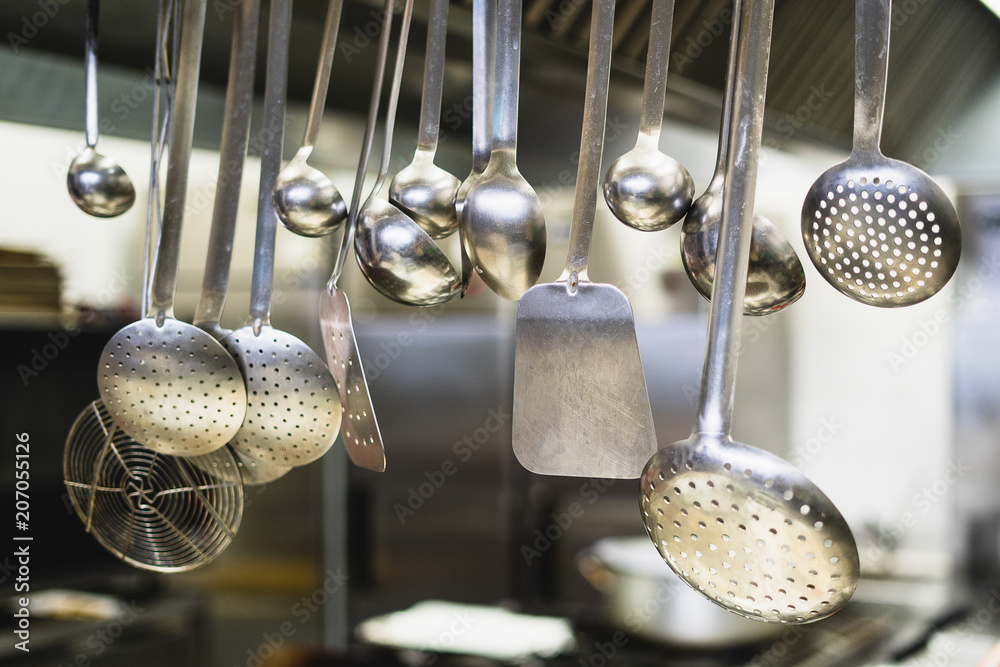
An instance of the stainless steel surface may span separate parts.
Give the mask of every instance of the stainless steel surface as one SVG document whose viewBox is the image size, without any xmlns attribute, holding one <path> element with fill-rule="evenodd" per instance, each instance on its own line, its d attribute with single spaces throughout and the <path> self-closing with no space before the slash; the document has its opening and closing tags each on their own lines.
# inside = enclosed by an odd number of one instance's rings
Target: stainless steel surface
<svg viewBox="0 0 1000 667">
<path fill-rule="evenodd" d="M 738 10 L 743 29 L 739 31 L 732 125 L 723 203 L 719 269 L 714 285 L 707 347 L 697 421 L 691 437 L 660 449 L 650 460 L 642 474 L 639 502 L 646 530 L 664 560 L 685 582 L 719 605 L 738 614 L 768 622 L 805 623 L 821 619 L 839 610 L 853 593 L 859 579 L 859 560 L 856 544 L 846 521 L 830 500 L 792 465 L 765 451 L 733 441 L 729 436 L 751 235 L 757 163 L 760 146 L 774 0 L 741 0 Z"/>
<path fill-rule="evenodd" d="M 944 191 L 923 171 L 904 162 L 887 158 L 880 151 L 889 50 L 891 0 L 856 0 L 855 136 L 850 158 L 823 173 L 808 191 L 802 210 L 802 237 L 811 260 L 822 276 L 840 292 L 865 304 L 884 307 L 898 307 L 918 303 L 936 294 L 948 282 L 957 267 L 961 252 L 961 232 L 957 212 Z"/>
<path fill-rule="evenodd" d="M 233 470 L 235 462 L 228 448 L 224 447 L 202 457 L 203 465 L 195 466 L 183 458 L 164 455 L 141 445 L 118 428 L 100 400 L 90 404 L 77 418 L 67 438 L 63 464 L 65 485 L 74 509 L 88 531 L 106 548 L 120 559 L 137 567 L 160 572 L 179 572 L 199 567 L 213 560 L 231 543 L 241 523 L 243 508 L 243 487 L 239 479 L 227 479 L 207 474 L 204 469 Z"/>
<path fill-rule="evenodd" d="M 177 320 L 172 316 L 181 228 L 183 222 L 206 1 L 189 0 L 183 4 L 182 31 L 174 102 L 164 209 L 152 286 L 151 308 L 143 319 L 123 328 L 114 335 L 103 350 L 96 374 L 100 395 L 116 423 L 131 437 L 152 449 L 165 454 L 190 455 L 206 454 L 225 445 L 236 433 L 246 414 L 246 392 L 236 363 L 213 336 L 194 326 Z"/>
<path fill-rule="evenodd" d="M 269 466 L 300 466 L 317 460 L 332 446 L 339 432 L 342 407 L 332 376 L 323 361 L 301 339 L 270 326 L 270 311 L 277 219 L 271 200 L 275 180 L 280 167 L 291 6 L 291 0 L 272 3 L 270 11 L 264 117 L 265 132 L 262 152 L 250 313 L 246 324 L 225 337 L 223 342 L 237 363 L 245 381 L 248 402 L 245 420 L 230 442 L 234 449 Z"/>
<path fill-rule="evenodd" d="M 458 222 L 455 205 L 457 191 L 461 183 L 455 176 L 433 164 L 438 142 L 441 104 L 445 71 L 445 48 L 449 0 L 431 0 L 428 21 L 427 48 L 424 71 L 424 86 L 417 148 L 412 162 L 397 173 L 390 183 L 389 200 L 409 216 L 433 238 L 444 238 L 458 229 Z"/>
<path fill-rule="evenodd" d="M 716 269 L 719 234 L 723 213 L 722 197 L 725 184 L 735 73 L 736 42 L 740 27 L 738 16 L 734 16 L 724 95 L 716 169 L 707 190 L 693 202 L 681 229 L 681 251 L 683 267 L 692 283 L 703 297 L 710 300 Z M 747 281 L 744 299 L 744 315 L 765 315 L 783 309 L 798 300 L 804 292 L 806 283 L 803 267 L 793 248 L 772 223 L 755 212 L 753 216 L 753 227 Z"/>
<path fill-rule="evenodd" d="M 72 200 L 84 212 L 97 217 L 114 217 L 130 209 L 136 198 L 135 188 L 122 167 L 112 159 L 97 152 L 98 130 L 97 91 L 97 56 L 99 25 L 99 0 L 87 0 L 86 47 L 85 65 L 86 71 L 86 148 L 71 162 L 67 176 L 67 186 Z"/>
<path fill-rule="evenodd" d="M 407 305 L 428 306 L 446 302 L 459 295 L 461 288 L 460 277 L 446 256 L 426 232 L 405 213 L 385 199 L 381 192 L 387 176 L 391 154 L 391 146 L 409 27 L 412 13 L 412 0 L 407 0 L 404 9 L 393 80 L 386 112 L 385 137 L 382 158 L 377 181 L 371 194 L 358 214 L 356 234 L 354 240 L 356 258 L 364 276 L 375 289 L 388 298 Z"/>
<path fill-rule="evenodd" d="M 513 449 L 522 466 L 535 473 L 610 478 L 635 478 L 657 444 L 636 338 L 631 306 L 623 293 L 612 285 L 591 283 L 586 274 L 599 182 L 608 97 L 614 0 L 602 0 L 594 7 L 598 20 L 593 23 L 587 91 L 567 267 L 556 283 L 531 287 L 523 297 L 518 307 L 514 367 Z"/>
<path fill-rule="evenodd" d="M 468 192 L 463 210 L 466 230 L 466 248 L 475 269 L 489 288 L 504 298 L 517 301 L 538 280 L 545 258 L 546 236 L 544 216 L 537 194 L 519 172 L 516 163 L 518 94 L 521 46 L 521 0 L 510 0 L 498 4 L 495 72 L 493 136 L 490 159 L 486 169 Z"/>
<path fill-rule="evenodd" d="M 313 152 L 326 102 L 330 78 L 336 47 L 343 2 L 339 0 L 330 0 L 320 51 L 320 58 L 304 137 L 302 145 L 293 158 L 278 175 L 273 194 L 273 202 L 279 218 L 286 228 L 301 236 L 316 237 L 333 232 L 347 217 L 346 203 L 340 193 L 326 175 L 306 163 Z"/>
<path fill-rule="evenodd" d="M 663 120 L 674 8 L 674 0 L 654 0 L 653 4 L 639 132 L 635 147 L 614 161 L 606 173 L 603 185 L 604 197 L 613 214 L 626 225 L 644 231 L 655 231 L 667 228 L 682 219 L 691 205 L 694 195 L 694 182 L 690 174 L 679 162 L 660 151 L 659 142 Z"/>
</svg>

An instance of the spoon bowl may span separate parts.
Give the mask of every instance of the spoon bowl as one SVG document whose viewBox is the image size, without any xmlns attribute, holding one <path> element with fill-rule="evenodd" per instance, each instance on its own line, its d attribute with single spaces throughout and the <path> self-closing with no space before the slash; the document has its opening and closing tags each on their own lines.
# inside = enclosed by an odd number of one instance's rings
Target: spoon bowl
<svg viewBox="0 0 1000 667">
<path fill-rule="evenodd" d="M 87 214 L 97 217 L 115 217 L 130 209 L 135 202 L 136 192 L 133 184 L 121 166 L 112 159 L 97 152 L 94 147 L 88 146 L 71 163 L 67 176 L 67 186 L 73 202 Z"/>
<path fill-rule="evenodd" d="M 448 236 L 458 229 L 458 220 L 455 204 L 457 192 L 461 184 L 456 177 L 433 163 L 434 152 L 417 149 L 413 161 L 394 176 L 389 187 L 389 200 L 415 221 L 431 238 L 438 239 Z"/>
<path fill-rule="evenodd" d="M 307 163 L 307 159 L 312 151 L 313 146 L 303 146 L 278 176 L 272 198 L 279 218 L 286 228 L 299 235 L 309 237 L 319 237 L 335 231 L 347 217 L 347 206 L 342 196 L 327 176 Z"/>
<path fill-rule="evenodd" d="M 618 158 L 607 171 L 603 186 L 604 197 L 613 214 L 623 223 L 640 231 L 656 231 L 668 228 L 683 218 L 690 207 L 694 196 L 694 183 L 690 174 L 679 162 L 663 153 L 654 146 L 638 145 Z"/>
</svg>

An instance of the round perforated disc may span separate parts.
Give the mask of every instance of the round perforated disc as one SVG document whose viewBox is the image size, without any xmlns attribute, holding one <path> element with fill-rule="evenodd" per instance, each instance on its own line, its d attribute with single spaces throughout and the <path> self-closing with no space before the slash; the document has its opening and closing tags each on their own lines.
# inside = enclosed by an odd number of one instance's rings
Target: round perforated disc
<svg viewBox="0 0 1000 667">
<path fill-rule="evenodd" d="M 269 465 L 230 448 L 232 455 L 232 460 L 210 455 L 188 457 L 187 460 L 213 476 L 228 481 L 240 481 L 245 485 L 256 485 L 265 484 L 280 478 L 289 472 L 292 468 L 288 466 Z"/>
<path fill-rule="evenodd" d="M 114 420 L 127 435 L 160 453 L 184 456 L 207 454 L 225 445 L 241 427 L 246 409 L 246 394 L 240 371 L 230 355 L 211 335 L 191 325 L 169 318 L 160 328 L 152 318 L 146 318 L 120 329 L 103 349 L 97 373 L 99 391 L 103 401 Z"/>
<path fill-rule="evenodd" d="M 649 461 L 641 479 L 640 506 L 646 529 L 664 560 L 684 581 L 718 605 L 751 619 L 784 623 L 806 623 L 824 618 L 841 608 L 853 594 L 859 575 L 859 557 L 852 533 L 837 509 L 816 486 L 785 461 L 761 450 L 737 443 L 711 447 L 693 446 L 687 441 L 662 449 Z"/>
<path fill-rule="evenodd" d="M 68 494 L 78 515 L 90 533 L 106 548 L 122 560 L 144 569 L 166 572 L 189 570 L 211 561 L 230 544 L 241 522 L 243 507 L 243 488 L 240 482 L 210 475 L 185 459 L 159 453 L 138 443 L 118 428 L 101 401 L 95 401 L 79 415 L 68 436 L 64 456 L 64 479 Z M 235 461 L 227 447 L 201 457 L 220 470 L 235 467 Z"/>
<path fill-rule="evenodd" d="M 254 335 L 253 327 L 247 326 L 233 332 L 223 340 L 235 359 L 244 377 L 248 401 L 246 417 L 243 424 L 230 443 L 238 452 L 267 466 L 299 466 L 317 460 L 332 446 L 339 432 L 342 412 L 341 402 L 334 382 L 325 364 L 308 346 L 292 335 L 265 325 L 259 335 Z"/>
<path fill-rule="evenodd" d="M 889 160 L 874 164 L 854 164 L 850 160 L 822 174 L 808 193 L 802 209 L 802 233 L 805 246 L 816 268 L 834 287 L 857 300 L 876 306 L 904 306 L 923 301 L 939 291 L 949 281 L 957 266 L 961 251 L 961 237 L 958 216 L 947 196 L 925 173 L 904 163 Z"/>
</svg>

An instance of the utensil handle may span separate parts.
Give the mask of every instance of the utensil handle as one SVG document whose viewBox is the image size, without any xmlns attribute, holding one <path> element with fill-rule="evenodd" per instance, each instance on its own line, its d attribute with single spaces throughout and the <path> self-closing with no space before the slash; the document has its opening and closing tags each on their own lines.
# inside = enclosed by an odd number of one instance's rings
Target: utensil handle
<svg viewBox="0 0 1000 667">
<path fill-rule="evenodd" d="M 713 179 L 721 177 L 725 172 L 728 153 L 729 137 L 732 115 L 732 108 L 735 84 L 738 36 L 740 32 L 740 0 L 734 0 L 733 17 L 731 28 L 729 53 L 727 59 L 727 70 L 723 90 L 724 90 L 720 126 L 720 134 L 715 173 Z"/>
<path fill-rule="evenodd" d="M 275 243 L 277 224 L 277 214 L 272 202 L 272 193 L 281 165 L 281 160 L 292 6 L 292 0 L 273 0 L 270 7 L 263 119 L 263 139 L 262 146 L 254 261 L 251 286 L 249 324 L 254 327 L 255 332 L 262 326 L 269 324 L 270 305 L 273 283 Z"/>
<path fill-rule="evenodd" d="M 448 19 L 449 0 L 430 0 L 427 43 L 424 73 L 424 88 L 417 148 L 421 150 L 434 152 L 438 143 L 440 119 L 440 110 L 443 90 L 447 23 Z"/>
<path fill-rule="evenodd" d="M 382 25 L 367 123 L 356 174 L 349 214 L 332 274 L 327 284 L 327 290 L 331 292 L 336 288 L 344 267 L 349 249 L 353 243 L 356 222 L 361 203 L 365 177 L 372 148 L 388 55 L 389 41 L 391 32 L 393 0 L 385 0 Z"/>
<path fill-rule="evenodd" d="M 495 65 L 495 82 L 493 112 L 493 134 L 492 151 L 502 150 L 512 153 L 516 152 L 517 124 L 522 2 L 518 0 L 499 0 L 497 12 L 497 31 Z"/>
<path fill-rule="evenodd" d="M 855 126 L 854 151 L 877 152 L 879 148 L 882 126 L 888 66 L 891 6 L 891 0 L 856 0 L 855 101 Z"/>
<path fill-rule="evenodd" d="M 662 128 L 669 63 L 672 24 L 675 0 L 655 0 L 652 7 L 651 21 L 641 110 L 639 131 L 657 142 Z"/>
<path fill-rule="evenodd" d="M 612 47 L 615 0 L 594 0 L 591 29 L 585 103 L 573 213 L 569 241 L 569 252 L 566 269 L 559 280 L 568 282 L 570 291 L 574 291 L 579 280 L 587 280 L 587 269 L 599 184 L 606 121 Z"/>
<path fill-rule="evenodd" d="M 189 167 L 192 146 L 197 93 L 207 0 L 184 0 L 182 12 L 182 21 L 170 136 L 170 147 L 161 228 L 153 280 L 151 307 L 149 315 L 159 320 L 163 317 L 173 317 L 173 303 L 175 294 L 182 225 L 185 206 Z"/>
<path fill-rule="evenodd" d="M 241 0 L 237 5 L 234 23 L 221 143 L 218 179 L 201 298 L 196 309 L 194 324 L 206 330 L 217 329 L 224 307 L 228 289 L 233 243 L 235 233 L 243 171 L 249 136 L 261 0 Z"/>
<path fill-rule="evenodd" d="M 705 364 L 703 372 L 696 432 L 729 435 L 731 421 L 752 230 L 758 159 L 762 135 L 766 84 L 774 4 L 774 0 L 740 0 L 741 25 L 737 42 L 738 76 L 735 82 L 731 125 L 725 185 L 723 191 L 723 209 L 718 242 L 719 259 L 714 277 Z"/>
<path fill-rule="evenodd" d="M 302 147 L 314 147 L 318 133 L 326 103 L 330 78 L 336 49 L 343 4 L 342 0 L 330 0 L 323 35 L 318 66 L 304 138 L 302 143 Z"/>
<path fill-rule="evenodd" d="M 472 154 L 473 170 L 482 174 L 488 163 L 492 146 L 492 125 L 491 121 L 493 112 L 494 69 L 496 49 L 496 0 L 473 0 L 473 77 Z"/>
<path fill-rule="evenodd" d="M 85 135 L 87 147 L 94 148 L 98 140 L 97 65 L 98 35 L 99 27 L 99 0 L 88 0 L 87 6 L 86 29 L 85 62 L 85 82 L 86 86 L 85 117 Z"/>
</svg>

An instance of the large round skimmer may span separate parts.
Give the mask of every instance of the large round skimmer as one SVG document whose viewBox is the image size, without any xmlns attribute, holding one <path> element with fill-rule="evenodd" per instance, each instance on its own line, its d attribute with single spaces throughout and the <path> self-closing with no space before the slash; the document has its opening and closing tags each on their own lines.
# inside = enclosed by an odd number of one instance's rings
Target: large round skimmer
<svg viewBox="0 0 1000 667">
<path fill-rule="evenodd" d="M 113 336 L 102 352 L 97 374 L 100 395 L 114 419 L 127 434 L 160 453 L 180 455 L 200 455 L 222 447 L 238 431 L 246 410 L 246 395 L 238 367 L 222 346 L 207 332 L 173 318 L 173 305 L 193 131 L 195 106 L 206 0 L 185 3 L 174 102 L 164 209 L 152 286 L 151 305 L 144 319 L 124 327 Z"/>
<path fill-rule="evenodd" d="M 801 230 L 807 252 L 819 272 L 833 286 L 846 295 L 869 305 L 888 307 L 904 306 L 924 301 L 942 289 L 956 270 L 962 249 L 959 218 L 947 195 L 925 172 L 909 164 L 884 157 L 879 148 L 885 97 L 890 25 L 891 0 L 858 0 L 856 4 L 856 68 L 854 149 L 847 160 L 823 173 L 809 190 L 802 209 Z"/>
<path fill-rule="evenodd" d="M 339 432 L 342 410 L 340 398 L 332 376 L 323 361 L 303 342 L 294 336 L 270 326 L 270 308 L 273 279 L 277 214 L 270 200 L 281 164 L 282 133 L 291 12 L 290 3 L 275 3 L 270 12 L 264 119 L 265 134 L 263 143 L 250 311 L 247 323 L 224 338 L 223 342 L 235 359 L 244 378 L 248 401 L 246 417 L 230 443 L 237 451 L 270 466 L 294 466 L 307 464 L 319 458 L 332 446 Z"/>
<path fill-rule="evenodd" d="M 94 401 L 79 415 L 68 436 L 64 456 L 64 478 L 69 497 L 80 519 L 100 543 L 119 558 L 140 568 L 164 572 L 185 571 L 205 564 L 220 554 L 231 542 L 240 525 L 243 509 L 243 487 L 239 480 L 216 477 L 183 458 L 162 454 L 140 444 L 119 429 L 101 401 Z M 201 457 L 219 469 L 233 468 L 236 464 L 228 448 L 224 447 Z"/>
<path fill-rule="evenodd" d="M 713 285 L 712 306 L 698 417 L 692 436 L 660 449 L 650 460 L 642 474 L 639 500 L 646 530 L 668 565 L 688 584 L 722 607 L 755 620 L 786 623 L 807 623 L 832 614 L 846 604 L 857 584 L 860 569 L 857 547 L 844 518 L 823 492 L 790 464 L 769 453 L 732 440 L 729 435 L 753 217 L 754 192 L 763 118 L 763 103 L 774 0 L 741 0 L 739 10 L 749 29 L 740 31 L 738 47 L 741 76 L 736 84 L 730 144 L 729 173 L 723 196 L 724 215 L 720 232 L 719 270 Z"/>
</svg>

